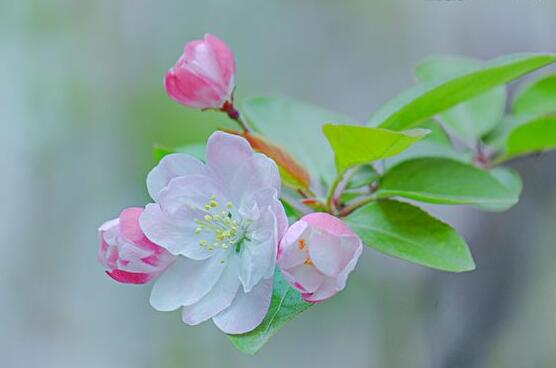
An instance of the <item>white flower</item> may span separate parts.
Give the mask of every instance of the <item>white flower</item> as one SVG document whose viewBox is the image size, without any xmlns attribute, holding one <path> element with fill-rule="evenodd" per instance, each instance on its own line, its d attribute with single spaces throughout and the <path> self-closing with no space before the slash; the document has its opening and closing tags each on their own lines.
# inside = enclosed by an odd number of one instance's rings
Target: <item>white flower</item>
<svg viewBox="0 0 556 368">
<path fill-rule="evenodd" d="M 183 321 L 188 324 L 195 325 L 212 318 L 216 325 L 225 333 L 236 334 L 250 331 L 261 323 L 269 308 L 272 291 L 272 283 L 278 243 L 285 232 L 288 224 L 283 207 L 278 199 L 280 192 L 280 177 L 276 163 L 262 154 L 255 153 L 244 138 L 217 131 L 209 138 L 207 148 L 207 165 L 187 154 L 174 154 L 166 156 L 148 175 L 147 184 L 150 195 L 156 203 L 148 205 L 140 219 L 141 228 L 149 239 L 177 256 L 174 264 L 162 274 L 153 287 L 150 300 L 153 307 L 161 311 L 171 311 L 183 306 Z"/>
</svg>

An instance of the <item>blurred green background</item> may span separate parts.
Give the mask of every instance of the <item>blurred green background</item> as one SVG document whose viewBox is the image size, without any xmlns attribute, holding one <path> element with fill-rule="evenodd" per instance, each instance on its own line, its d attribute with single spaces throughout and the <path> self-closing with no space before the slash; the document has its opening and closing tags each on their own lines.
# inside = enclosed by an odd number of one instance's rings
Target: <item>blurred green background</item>
<svg viewBox="0 0 556 368">
<path fill-rule="evenodd" d="M 185 42 L 211 32 L 226 40 L 236 52 L 238 67 L 238 97 L 256 94 L 283 94 L 322 105 L 364 121 L 382 103 L 413 83 L 412 67 L 427 55 L 451 53 L 484 59 L 518 51 L 554 51 L 556 40 L 556 1 L 540 1 L 326 0 L 147 1 L 143 0 L 0 0 L 0 114 L 1 130 L 0 232 L 0 367 L 7 367 L 118 367 L 316 367 L 556 367 L 556 154 L 524 159 L 514 165 L 524 176 L 525 188 L 520 205 L 503 214 L 485 214 L 465 207 L 430 208 L 460 230 L 472 246 L 478 271 L 461 275 L 446 274 L 395 260 L 367 248 L 345 291 L 288 325 L 255 358 L 240 354 L 211 323 L 189 328 L 181 322 L 180 313 L 157 313 L 148 304 L 149 287 L 122 286 L 106 277 L 97 261 L 97 227 L 125 207 L 144 205 L 148 200 L 143 179 L 154 163 L 151 152 L 154 142 L 171 146 L 205 139 L 216 127 L 230 126 L 221 115 L 187 110 L 166 97 L 162 82 L 165 71 L 176 61 Z M 512 94 L 524 81 L 509 86 Z"/>
</svg>

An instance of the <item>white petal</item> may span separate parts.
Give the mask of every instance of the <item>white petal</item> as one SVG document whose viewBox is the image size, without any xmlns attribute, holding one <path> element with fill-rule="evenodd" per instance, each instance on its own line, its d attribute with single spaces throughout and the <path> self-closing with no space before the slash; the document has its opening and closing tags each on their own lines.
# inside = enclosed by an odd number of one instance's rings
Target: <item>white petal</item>
<svg viewBox="0 0 556 368">
<path fill-rule="evenodd" d="M 271 301 L 272 294 L 273 278 L 262 280 L 250 293 L 244 293 L 240 288 L 231 306 L 226 309 L 214 317 L 213 320 L 217 327 L 227 334 L 240 334 L 248 332 L 256 328 L 262 322 L 268 311 Z"/>
<path fill-rule="evenodd" d="M 277 248 L 276 220 L 269 206 L 262 214 L 260 218 L 256 223 L 252 225 L 256 230 L 250 234 L 250 240 L 242 242 L 240 255 L 241 263 L 239 277 L 242 283 L 245 292 L 250 292 L 255 285 L 259 283 L 261 279 L 271 277 L 274 273 Z"/>
<path fill-rule="evenodd" d="M 237 257 L 229 257 L 228 263 L 221 277 L 209 293 L 198 302 L 192 305 L 184 307 L 182 311 L 182 319 L 186 324 L 193 325 L 199 324 L 213 317 L 231 305 L 240 287 L 240 282 L 238 278 L 238 266 Z"/>
<path fill-rule="evenodd" d="M 160 311 L 171 311 L 183 306 L 191 305 L 199 301 L 210 292 L 220 277 L 226 267 L 225 263 L 221 263 L 221 259 L 225 259 L 223 252 L 218 252 L 211 257 L 204 261 L 196 261 L 190 260 L 184 257 L 177 257 L 175 262 L 159 277 L 155 283 L 151 292 L 150 301 L 151 305 L 156 309 Z"/>
<path fill-rule="evenodd" d="M 282 239 L 286 232 L 288 228 L 288 220 L 283 206 L 279 199 L 279 192 L 274 188 L 266 187 L 268 188 L 261 189 L 255 192 L 252 197 L 257 204 L 260 208 L 264 208 L 270 206 L 272 211 L 276 217 L 277 225 L 277 236 L 278 240 Z"/>
<path fill-rule="evenodd" d="M 223 183 L 229 184 L 239 166 L 253 155 L 253 151 L 248 142 L 244 138 L 223 132 L 217 131 L 209 137 L 207 145 L 207 164 L 220 178 Z"/>
<path fill-rule="evenodd" d="M 175 255 L 181 255 L 196 260 L 200 260 L 208 258 L 212 253 L 205 248 L 200 246 L 200 242 L 203 238 L 202 234 L 195 234 L 195 225 L 193 221 L 184 221 L 178 222 L 161 210 L 160 205 L 156 204 L 148 204 L 146 207 L 139 220 L 141 229 L 149 240 L 158 245 L 166 249 L 171 253 Z"/>
<path fill-rule="evenodd" d="M 153 200 L 157 201 L 160 191 L 167 186 L 171 179 L 181 176 L 188 175 L 207 175 L 208 171 L 206 166 L 199 160 L 187 154 L 171 154 L 162 158 L 156 167 L 151 170 L 147 177 L 147 187 L 149 194 Z"/>
<path fill-rule="evenodd" d="M 280 193 L 281 183 L 278 168 L 275 162 L 263 154 L 258 153 L 241 163 L 230 183 L 230 189 L 233 203 L 240 203 L 245 200 L 250 200 L 254 194 L 262 189 L 267 188 L 275 189 L 278 194 Z"/>
</svg>

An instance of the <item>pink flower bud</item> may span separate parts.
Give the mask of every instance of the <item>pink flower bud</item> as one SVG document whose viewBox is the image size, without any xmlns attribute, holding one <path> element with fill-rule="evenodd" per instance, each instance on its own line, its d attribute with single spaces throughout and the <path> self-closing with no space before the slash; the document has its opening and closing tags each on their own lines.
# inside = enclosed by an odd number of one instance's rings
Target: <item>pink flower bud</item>
<svg viewBox="0 0 556 368">
<path fill-rule="evenodd" d="M 143 208 L 128 208 L 121 213 L 120 217 L 104 223 L 99 229 L 100 245 L 98 256 L 99 261 L 105 268 L 108 275 L 118 282 L 134 284 L 144 284 L 155 278 L 167 268 L 173 261 L 174 257 L 165 249 L 153 243 L 146 238 L 139 226 L 139 217 L 143 212 Z"/>
<path fill-rule="evenodd" d="M 348 276 L 353 270 L 362 252 L 362 243 L 360 239 L 347 225 L 337 218 L 325 213 L 312 213 L 304 217 L 289 228 L 280 243 L 277 262 L 285 278 L 292 286 L 302 293 L 303 299 L 308 302 L 315 303 L 329 299 L 345 287 Z"/>
<path fill-rule="evenodd" d="M 165 79 L 165 85 L 168 95 L 176 101 L 184 105 L 195 108 L 208 108 L 221 109 L 226 102 L 230 102 L 234 88 L 235 60 L 233 53 L 223 41 L 212 35 L 206 34 L 203 40 L 196 40 L 187 44 L 183 54 L 176 63 L 167 73 Z"/>
</svg>

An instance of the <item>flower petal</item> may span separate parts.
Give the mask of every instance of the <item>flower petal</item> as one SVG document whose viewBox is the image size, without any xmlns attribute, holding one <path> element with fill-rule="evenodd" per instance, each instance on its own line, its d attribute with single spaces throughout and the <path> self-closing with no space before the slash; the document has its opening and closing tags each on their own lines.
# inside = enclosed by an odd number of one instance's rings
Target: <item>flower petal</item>
<svg viewBox="0 0 556 368">
<path fill-rule="evenodd" d="M 260 218 L 253 226 L 256 230 L 250 234 L 250 240 L 245 240 L 241 245 L 240 257 L 241 261 L 239 276 L 245 292 L 249 293 L 263 278 L 267 278 L 272 276 L 274 272 L 277 248 L 277 231 L 276 218 L 268 206 L 262 213 Z"/>
<path fill-rule="evenodd" d="M 191 305 L 199 301 L 210 292 L 226 268 L 226 264 L 220 261 L 226 257 L 222 252 L 217 252 L 211 257 L 204 261 L 198 261 L 190 260 L 184 257 L 177 257 L 176 261 L 163 273 L 155 283 L 152 290 L 150 298 L 150 302 L 153 307 L 160 311 L 171 311 L 183 306 Z"/>
<path fill-rule="evenodd" d="M 208 176 L 192 175 L 175 177 L 159 194 L 159 198 L 158 202 L 162 210 L 170 216 L 181 221 L 194 221 L 195 218 L 200 218 L 209 213 L 204 207 L 214 198 L 218 201 L 221 211 L 228 200 L 219 186 L 216 180 Z"/>
<path fill-rule="evenodd" d="M 310 230 L 307 223 L 303 221 L 297 221 L 290 227 L 282 239 L 280 243 L 278 254 L 278 263 L 282 269 L 288 269 L 304 263 L 304 262 L 308 255 L 307 248 L 303 248 L 299 246 L 299 241 L 303 241 L 307 243 Z"/>
<path fill-rule="evenodd" d="M 240 334 L 248 332 L 256 328 L 262 322 L 268 311 L 270 305 L 272 294 L 273 278 L 268 278 L 260 282 L 249 294 L 240 289 L 237 294 L 232 304 L 225 310 L 214 317 L 213 320 L 217 327 L 227 334 Z"/>
<path fill-rule="evenodd" d="M 311 303 L 315 303 L 324 301 L 330 298 L 335 295 L 338 291 L 336 287 L 336 283 L 335 279 L 327 277 L 321 285 L 318 290 L 313 293 L 302 294 L 302 298 L 306 301 Z"/>
<path fill-rule="evenodd" d="M 161 210 L 160 205 L 156 204 L 148 204 L 140 218 L 140 225 L 142 230 L 148 239 L 164 248 L 174 255 L 181 255 L 196 260 L 200 260 L 205 259 L 211 256 L 211 252 L 205 248 L 200 246 L 200 241 L 203 240 L 202 234 L 195 234 L 195 229 L 192 221 L 188 223 L 185 222 L 179 223 L 175 221 L 169 216 Z"/>
<path fill-rule="evenodd" d="M 213 35 L 207 33 L 204 38 L 205 42 L 210 46 L 214 55 L 219 66 L 220 77 L 223 82 L 227 85 L 228 93 L 232 93 L 234 86 L 234 77 L 236 69 L 235 58 L 233 53 L 226 43 Z"/>
<path fill-rule="evenodd" d="M 208 294 L 198 302 L 189 306 L 183 307 L 182 314 L 182 319 L 186 324 L 193 325 L 199 324 L 213 317 L 231 305 L 240 287 L 240 282 L 237 276 L 239 266 L 237 261 L 237 257 L 228 257 L 229 261 L 221 277 Z"/>
<path fill-rule="evenodd" d="M 154 201 L 157 201 L 160 191 L 165 188 L 172 179 L 180 176 L 189 175 L 208 175 L 208 168 L 199 160 L 186 154 L 170 154 L 162 158 L 156 167 L 151 170 L 147 177 L 147 186 L 149 194 Z"/>
<path fill-rule="evenodd" d="M 336 288 L 341 291 L 346 285 L 347 279 L 349 275 L 354 269 L 363 250 L 362 243 L 359 237 L 355 236 L 351 237 L 344 237 L 342 240 L 342 247 L 351 251 L 346 253 L 351 255 L 348 262 L 342 271 L 338 274 L 336 282 Z"/>
<path fill-rule="evenodd" d="M 330 277 L 336 277 L 344 267 L 347 260 L 344 263 L 344 256 L 341 245 L 341 238 L 338 237 L 321 230 L 314 230 L 309 243 L 309 255 L 315 266 L 319 271 Z"/>
<path fill-rule="evenodd" d="M 292 268 L 288 270 L 282 270 L 284 277 L 295 287 L 304 293 L 310 293 L 314 292 L 321 286 L 324 281 L 326 277 L 322 274 L 314 267 L 310 265 L 305 264 L 301 264 Z"/>
<path fill-rule="evenodd" d="M 280 193 L 281 186 L 280 175 L 276 163 L 272 160 L 263 154 L 257 153 L 242 163 L 235 172 L 230 184 L 231 197 L 234 203 L 241 203 L 246 200 L 251 200 L 254 194 L 264 188 L 271 188 L 275 189 L 277 193 Z"/>
<path fill-rule="evenodd" d="M 207 164 L 220 178 L 223 183 L 230 184 L 236 171 L 241 164 L 253 156 L 253 151 L 248 142 L 244 138 L 223 132 L 217 131 L 209 137 L 207 145 Z"/>
</svg>

